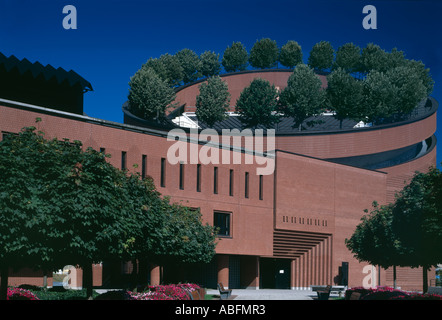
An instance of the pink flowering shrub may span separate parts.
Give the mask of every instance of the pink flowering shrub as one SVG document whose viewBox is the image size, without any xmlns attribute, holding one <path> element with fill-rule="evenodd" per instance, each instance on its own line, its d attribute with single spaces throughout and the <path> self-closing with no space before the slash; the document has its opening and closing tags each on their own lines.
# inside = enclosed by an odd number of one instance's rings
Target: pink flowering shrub
<svg viewBox="0 0 442 320">
<path fill-rule="evenodd" d="M 7 291 L 7 300 L 39 300 L 37 296 L 30 291 L 25 289 L 17 288 L 8 288 Z"/>
<path fill-rule="evenodd" d="M 194 284 L 187 283 L 185 284 L 177 284 L 149 286 L 146 287 L 144 293 L 138 293 L 130 292 L 131 296 L 136 300 L 190 300 L 189 292 L 201 289 L 198 285 Z"/>
<path fill-rule="evenodd" d="M 362 294 L 359 299 L 362 300 L 442 300 L 442 296 L 434 294 L 422 294 L 414 292 L 407 292 L 399 290 L 389 287 L 365 288 L 361 287 L 357 287 L 346 290 L 345 297 L 346 300 L 349 300 L 351 295 L 354 292 Z"/>
</svg>

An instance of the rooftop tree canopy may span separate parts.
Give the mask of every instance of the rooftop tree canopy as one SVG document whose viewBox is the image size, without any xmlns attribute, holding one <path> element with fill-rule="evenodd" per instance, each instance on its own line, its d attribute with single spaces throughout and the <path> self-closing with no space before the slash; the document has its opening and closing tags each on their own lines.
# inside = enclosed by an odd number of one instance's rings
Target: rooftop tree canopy
<svg viewBox="0 0 442 320">
<path fill-rule="evenodd" d="M 278 59 L 279 50 L 276 41 L 272 40 L 268 38 L 263 38 L 263 39 L 256 41 L 252 48 L 250 52 L 249 58 L 249 62 L 252 67 L 264 69 L 267 68 L 271 68 L 276 66 Z"/>
<path fill-rule="evenodd" d="M 236 110 L 239 114 L 241 122 L 248 128 L 255 128 L 259 125 L 270 126 L 278 122 L 279 118 L 278 114 L 276 113 L 278 93 L 274 85 L 270 84 L 267 80 L 256 78 L 251 83 L 251 84 L 242 91 L 236 103 Z"/>
<path fill-rule="evenodd" d="M 225 50 L 223 54 L 222 60 L 222 64 L 226 72 L 242 71 L 246 69 L 248 65 L 248 53 L 244 45 L 240 42 L 233 42 L 231 46 L 228 46 Z"/>
</svg>

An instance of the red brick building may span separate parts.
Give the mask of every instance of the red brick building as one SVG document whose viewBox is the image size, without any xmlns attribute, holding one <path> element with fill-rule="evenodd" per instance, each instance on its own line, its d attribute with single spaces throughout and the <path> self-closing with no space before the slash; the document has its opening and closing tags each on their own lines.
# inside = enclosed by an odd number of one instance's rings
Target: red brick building
<svg viewBox="0 0 442 320">
<path fill-rule="evenodd" d="M 356 123 L 347 122 L 341 130 L 332 115 L 322 115 L 323 124 L 300 132 L 292 130 L 287 118 L 275 127 L 275 147 L 264 144 L 264 151 L 274 151 L 274 172 L 268 175 L 257 175 L 255 171 L 263 165 L 258 160 L 268 159 L 257 154 L 254 162 L 246 165 L 247 150 L 233 148 L 219 148 L 218 152 L 226 152 L 229 158 L 238 157 L 240 164 L 228 163 L 204 164 L 200 163 L 171 164 L 167 161 L 168 150 L 176 142 L 167 140 L 169 130 L 183 119 L 204 129 L 204 125 L 197 123 L 193 113 L 199 82 L 178 89 L 176 101 L 183 106 L 169 114 L 169 125 L 158 126 L 136 118 L 124 106 L 125 120 L 123 124 L 82 116 L 82 93 L 93 86 L 77 75 L 59 72 L 58 78 L 54 75 L 50 76 L 46 67 L 36 70 L 35 64 L 27 64 L 29 73 L 18 71 L 21 61 L 12 61 L 4 56 L 0 61 L 0 78 L 3 82 L 15 72 L 18 79 L 27 74 L 32 81 L 51 82 L 53 91 L 59 86 L 66 86 L 66 102 L 45 102 L 41 99 L 34 103 L 31 93 L 24 99 L 0 91 L 0 130 L 4 133 L 18 132 L 23 126 L 34 125 L 37 117 L 43 119 L 36 126 L 50 138 L 55 137 L 82 141 L 84 146 L 104 150 L 112 155 L 110 162 L 118 168 L 139 165 L 139 170 L 153 178 L 159 191 L 176 202 L 182 201 L 187 206 L 201 209 L 204 221 L 221 227 L 215 258 L 210 264 L 176 270 L 173 266 L 152 266 L 148 278 L 151 283 L 158 283 L 161 273 L 165 281 L 196 281 L 207 287 L 215 287 L 218 281 L 231 288 L 307 288 L 313 285 L 344 284 L 350 287 L 362 285 L 367 275 L 366 264 L 358 262 L 345 246 L 344 240 L 352 235 L 366 208 L 370 209 L 373 201 L 384 203 L 393 201 L 395 192 L 400 190 L 416 170 L 423 171 L 436 164 L 436 119 L 437 103 L 432 97 L 417 107 L 415 114 L 407 120 L 386 125 L 359 128 Z M 282 90 L 286 84 L 290 70 L 267 70 L 242 72 L 223 76 L 229 87 L 233 105 L 242 90 L 256 77 L 267 79 Z M 111 265 L 105 262 L 94 267 L 94 282 L 96 286 L 111 285 L 131 271 L 132 266 L 123 263 Z M 422 270 L 401 267 L 398 272 L 398 285 L 405 289 L 422 289 Z M 23 270 L 11 276 L 10 284 L 31 283 L 41 285 L 42 275 Z M 228 119 L 215 125 L 216 130 L 238 128 L 238 119 L 233 113 Z M 375 284 L 392 285 L 392 271 L 382 269 Z M 200 151 L 205 145 L 186 142 L 186 147 Z M 325 76 L 319 75 L 325 87 Z M 434 279 L 434 273 L 429 273 L 429 278 Z M 79 101 L 74 107 L 71 100 Z M 189 134 L 189 128 L 183 128 Z"/>
</svg>

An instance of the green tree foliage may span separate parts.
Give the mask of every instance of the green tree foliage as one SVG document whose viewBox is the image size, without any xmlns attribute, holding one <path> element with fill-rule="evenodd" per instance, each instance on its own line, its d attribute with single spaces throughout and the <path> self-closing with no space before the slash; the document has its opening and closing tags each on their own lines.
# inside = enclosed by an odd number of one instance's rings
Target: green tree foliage
<svg viewBox="0 0 442 320">
<path fill-rule="evenodd" d="M 345 240 L 346 246 L 354 255 L 358 261 L 364 261 L 374 265 L 378 265 L 386 269 L 393 266 L 394 270 L 394 283 L 396 280 L 396 266 L 400 266 L 404 252 L 392 229 L 392 221 L 393 217 L 392 212 L 393 208 L 393 204 L 383 205 L 379 205 L 374 201 L 372 211 L 368 214 L 364 215 L 361 219 L 361 223 L 357 225 L 356 230 L 350 238 Z"/>
<path fill-rule="evenodd" d="M 316 115 L 324 109 L 325 97 L 325 90 L 321 90 L 322 83 L 313 70 L 304 64 L 302 64 L 297 66 L 288 80 L 287 87 L 281 92 L 279 102 L 279 110 L 287 117 L 293 117 L 295 127 L 299 127 L 299 130 L 302 130 L 302 124 L 308 117 Z"/>
<path fill-rule="evenodd" d="M 331 68 L 333 63 L 334 57 L 334 50 L 330 42 L 326 41 L 321 41 L 313 46 L 308 59 L 308 65 L 316 71 L 324 71 Z"/>
<path fill-rule="evenodd" d="M 365 73 L 369 73 L 371 71 L 378 71 L 380 72 L 388 70 L 388 64 L 385 51 L 378 46 L 372 43 L 368 43 L 366 47 L 362 49 L 361 58 L 361 71 Z"/>
<path fill-rule="evenodd" d="M 428 288 L 427 272 L 430 267 L 435 266 L 442 260 L 442 172 L 436 168 L 432 168 L 426 173 L 417 172 L 412 179 L 396 196 L 395 203 L 381 206 L 374 203 L 371 213 L 363 217 L 352 236 L 346 240 L 346 245 L 359 261 L 364 261 L 387 268 L 391 266 L 416 267 L 423 267 L 423 283 L 424 293 Z"/>
<path fill-rule="evenodd" d="M 199 120 L 211 127 L 213 126 L 215 122 L 220 121 L 226 118 L 226 111 L 228 111 L 230 99 L 230 93 L 229 93 L 227 84 L 218 76 L 208 78 L 207 82 L 202 83 L 199 88 L 200 92 L 196 99 L 196 105 L 197 107 L 196 114 Z"/>
<path fill-rule="evenodd" d="M 177 57 L 166 53 L 160 56 L 160 58 L 150 58 L 145 64 L 142 68 L 149 68 L 153 69 L 158 76 L 163 80 L 173 87 L 179 85 L 183 80 L 183 69 Z"/>
<path fill-rule="evenodd" d="M 180 62 L 181 66 L 183 69 L 183 80 L 184 84 L 196 81 L 201 77 L 201 61 L 198 55 L 193 51 L 187 48 L 185 48 L 176 53 L 176 56 Z"/>
<path fill-rule="evenodd" d="M 140 179 L 139 174 L 122 171 L 112 166 L 103 154 L 89 148 L 83 151 L 81 142 L 60 141 L 56 139 L 46 140 L 41 133 L 35 134 L 35 128 L 26 128 L 17 136 L 8 136 L 0 142 L 0 202 L 2 206 L 0 213 L 0 249 L 1 283 L 0 298 L 5 299 L 9 267 L 28 267 L 52 270 L 68 264 L 79 265 L 83 268 L 84 285 L 88 288 L 88 295 L 92 294 L 92 263 L 111 260 L 156 259 L 171 257 L 177 261 L 207 261 L 214 253 L 214 241 L 213 228 L 203 224 L 198 213 L 189 213 L 188 209 L 179 204 L 170 203 L 169 199 L 160 197 L 151 179 Z M 177 239 L 173 245 L 169 245 L 170 239 Z M 185 221 L 177 228 L 179 219 Z"/>
<path fill-rule="evenodd" d="M 167 81 L 164 80 L 159 77 L 154 70 L 146 65 L 143 65 L 141 69 L 137 71 L 133 77 L 131 77 L 129 84 L 130 88 L 128 97 L 129 105 L 129 110 L 135 115 L 145 119 L 150 119 L 155 118 L 158 120 L 164 117 L 165 111 L 170 107 L 176 96 L 173 88 L 171 88 Z"/>
<path fill-rule="evenodd" d="M 407 66 L 400 66 L 395 68 L 391 69 L 386 72 L 386 76 L 390 79 L 390 81 L 397 89 L 396 104 L 393 106 L 394 112 L 400 115 L 408 115 L 417 105 L 420 101 L 427 97 L 427 89 L 420 78 L 418 73 L 416 73 L 414 68 Z"/>
<path fill-rule="evenodd" d="M 430 69 L 425 67 L 424 63 L 422 61 L 410 60 L 405 60 L 404 62 L 405 66 L 411 69 L 419 78 L 422 82 L 426 89 L 427 96 L 428 96 L 432 93 L 434 86 L 434 81 L 431 76 L 430 71 Z"/>
<path fill-rule="evenodd" d="M 442 172 L 436 168 L 432 168 L 426 173 L 416 173 L 410 183 L 403 188 L 401 192 L 397 195 L 395 205 L 393 211 L 393 217 L 392 226 L 393 230 L 407 254 L 401 264 L 412 267 L 423 267 L 423 281 L 424 293 L 428 287 L 427 271 L 431 266 L 435 266 L 442 261 L 442 207 L 441 203 L 442 185 Z"/>
<path fill-rule="evenodd" d="M 303 55 L 301 46 L 295 41 L 291 40 L 286 43 L 286 44 L 282 46 L 279 55 L 279 62 L 284 66 L 289 68 L 293 68 L 298 65 L 302 63 L 302 59 Z"/>
<path fill-rule="evenodd" d="M 226 72 L 242 71 L 246 69 L 248 65 L 248 53 L 244 45 L 240 42 L 233 42 L 232 45 L 227 47 L 223 53 L 222 64 Z"/>
<path fill-rule="evenodd" d="M 347 43 L 338 48 L 336 52 L 336 57 L 335 61 L 333 65 L 333 69 L 341 68 L 347 72 L 352 73 L 356 72 L 360 70 L 361 56 L 361 48 L 357 46 L 352 43 Z"/>
<path fill-rule="evenodd" d="M 221 70 L 221 65 L 219 61 L 219 54 L 217 54 L 211 51 L 205 51 L 200 55 L 201 67 L 201 72 L 202 76 L 207 77 L 216 76 L 214 75 L 219 75 L 219 74 Z"/>
<path fill-rule="evenodd" d="M 378 71 L 371 71 L 364 81 L 364 112 L 367 121 L 379 124 L 389 120 L 395 112 L 395 107 L 397 103 L 398 88 L 392 83 L 386 74 Z"/>
<path fill-rule="evenodd" d="M 360 118 L 363 95 L 363 86 L 361 81 L 357 80 L 341 68 L 338 68 L 327 76 L 327 81 L 328 85 L 326 91 L 326 99 L 329 108 L 336 113 L 335 116 L 340 122 L 340 128 L 342 128 L 342 121 L 345 119 L 356 119 Z"/>
<path fill-rule="evenodd" d="M 266 127 L 270 127 L 279 121 L 279 117 L 276 112 L 278 93 L 274 85 L 263 79 L 257 78 L 251 82 L 251 84 L 242 91 L 236 103 L 236 110 L 239 114 L 241 122 L 247 127 L 252 128 L 256 128 L 258 125 L 262 125 Z"/>
<path fill-rule="evenodd" d="M 277 63 L 279 51 L 276 41 L 272 40 L 268 38 L 263 38 L 263 39 L 256 41 L 251 50 L 250 49 L 249 61 L 250 65 L 255 68 L 259 68 L 262 69 L 275 67 Z"/>
</svg>

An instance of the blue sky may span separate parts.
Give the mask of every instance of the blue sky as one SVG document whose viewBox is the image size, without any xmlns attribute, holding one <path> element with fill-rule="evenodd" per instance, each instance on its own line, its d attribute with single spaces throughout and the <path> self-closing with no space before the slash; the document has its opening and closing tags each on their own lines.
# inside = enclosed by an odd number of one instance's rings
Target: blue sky
<svg viewBox="0 0 442 320">
<path fill-rule="evenodd" d="M 395 47 L 405 52 L 407 58 L 421 60 L 429 67 L 436 83 L 433 96 L 442 103 L 442 71 L 441 61 L 442 39 L 442 24 L 438 21 L 442 13 L 442 1 L 434 0 L 375 0 L 371 1 L 347 0 L 174 0 L 165 1 L 135 0 L 0 0 L 0 51 L 7 56 L 14 55 L 20 59 L 26 58 L 31 61 L 75 71 L 92 83 L 94 90 L 85 95 L 85 112 L 90 116 L 112 121 L 123 122 L 121 107 L 127 98 L 129 79 L 147 59 L 166 53 L 173 54 L 184 48 L 189 48 L 200 54 L 209 49 L 221 55 L 226 47 L 235 41 L 241 41 L 249 51 L 256 40 L 266 37 L 273 39 L 281 46 L 289 40 L 295 40 L 302 46 L 305 62 L 313 45 L 322 40 L 330 41 L 335 49 L 348 41 L 363 47 L 372 41 L 388 51 Z M 365 30 L 362 25 L 363 16 L 362 10 L 365 5 L 374 5 L 377 10 L 377 30 Z M 74 5 L 77 10 L 77 30 L 64 30 L 62 23 L 65 16 L 62 12 L 65 5 Z M 442 152 L 438 152 L 438 164 L 442 163 Z M 438 132 L 439 146 L 442 140 L 442 133 Z M 438 126 L 442 124 L 441 115 L 438 115 Z"/>
</svg>

